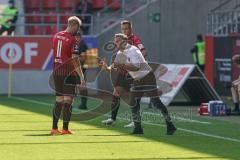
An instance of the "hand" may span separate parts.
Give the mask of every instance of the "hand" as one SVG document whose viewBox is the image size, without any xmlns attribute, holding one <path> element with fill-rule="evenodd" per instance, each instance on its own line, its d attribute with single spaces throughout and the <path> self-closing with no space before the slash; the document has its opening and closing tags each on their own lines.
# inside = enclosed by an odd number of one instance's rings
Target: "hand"
<svg viewBox="0 0 240 160">
<path fill-rule="evenodd" d="M 86 87 L 86 82 L 85 81 L 81 81 L 80 86 L 81 87 Z"/>
<path fill-rule="evenodd" d="M 106 61 L 105 57 L 101 62 L 100 60 L 99 67 L 100 65 L 103 69 L 107 70 L 108 66 L 106 62 Z"/>
</svg>

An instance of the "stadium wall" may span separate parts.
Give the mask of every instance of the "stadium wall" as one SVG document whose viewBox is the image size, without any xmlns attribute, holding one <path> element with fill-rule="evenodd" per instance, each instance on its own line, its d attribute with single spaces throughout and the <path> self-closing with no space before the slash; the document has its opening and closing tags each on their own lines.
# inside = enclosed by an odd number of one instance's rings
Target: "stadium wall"
<svg viewBox="0 0 240 160">
<path fill-rule="evenodd" d="M 189 63 L 193 63 L 192 57 L 190 53 L 190 49 L 192 48 L 194 43 L 196 39 L 196 35 L 200 33 L 204 35 L 206 34 L 207 24 L 207 15 L 210 11 L 212 9 L 219 5 L 220 1 L 218 0 L 196 0 L 192 1 L 186 0 L 162 0 L 159 2 L 160 8 L 161 16 L 160 37 L 161 35 L 160 42 L 160 51 L 159 49 L 160 57 L 160 61 L 167 63 L 176 63 L 180 64 Z M 153 45 L 149 47 L 154 47 Z"/>
<path fill-rule="evenodd" d="M 44 36 L 18 36 L 20 37 L 14 36 L 16 37 L 0 37 L 0 94 L 7 94 L 9 83 L 12 87 L 12 94 L 49 94 L 54 92 L 49 86 L 49 77 L 51 73 L 52 69 L 53 54 L 52 45 L 52 37 Z M 97 51 L 97 47 L 96 38 L 93 36 L 84 36 L 84 39 L 90 49 L 91 53 L 95 55 L 94 51 L 98 52 Z M 86 71 L 88 72 L 87 80 L 89 86 L 94 88 L 97 87 L 92 75 L 96 75 L 96 69 L 90 69 Z M 9 71 L 11 74 L 11 81 L 9 78 Z M 9 58 L 12 53 L 13 58 Z M 9 68 L 12 68 L 12 73 L 11 71 Z M 12 63 L 12 66 L 8 65 Z"/>
<path fill-rule="evenodd" d="M 148 60 L 155 62 L 177 64 L 189 64 L 193 63 L 192 57 L 190 54 L 190 49 L 192 48 L 195 41 L 195 38 L 198 33 L 206 34 L 206 29 L 207 15 L 209 11 L 219 5 L 220 1 L 218 0 L 193 0 L 195 1 L 187 0 L 158 0 L 153 3 L 149 4 L 147 7 L 140 10 L 131 15 L 128 15 L 125 19 L 131 20 L 133 24 L 133 33 L 139 37 L 146 48 L 148 52 Z M 104 32 L 98 36 L 98 40 L 100 55 L 101 56 L 107 55 L 107 59 L 110 60 L 111 54 L 105 53 L 102 49 L 105 43 L 111 40 L 114 34 L 120 32 L 120 26 L 118 21 L 114 27 Z M 108 90 L 112 89 L 112 86 L 108 85 L 110 83 L 108 76 L 104 75 L 105 76 L 100 77 L 99 85 Z M 155 22 L 149 17 L 153 14 L 156 14 L 160 13 L 160 22 Z M 104 82 L 109 82 L 109 83 L 102 83 Z"/>
</svg>

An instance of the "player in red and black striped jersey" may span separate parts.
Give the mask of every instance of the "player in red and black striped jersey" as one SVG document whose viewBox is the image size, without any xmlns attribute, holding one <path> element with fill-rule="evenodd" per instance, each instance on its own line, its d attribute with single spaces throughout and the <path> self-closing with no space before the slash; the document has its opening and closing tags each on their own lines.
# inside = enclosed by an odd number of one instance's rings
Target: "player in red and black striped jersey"
<svg viewBox="0 0 240 160">
<path fill-rule="evenodd" d="M 126 71 L 124 75 L 124 70 L 122 73 L 117 75 L 116 81 L 113 82 L 114 88 L 114 93 L 112 101 L 112 109 L 111 118 L 107 119 L 102 121 L 102 123 L 109 125 L 113 124 L 116 120 L 117 115 L 120 105 L 120 98 L 123 92 L 123 90 L 129 90 L 131 83 L 132 85 L 132 80 L 131 76 L 127 74 L 127 72 Z M 138 37 L 132 33 L 132 25 L 130 21 L 126 20 L 125 20 L 121 22 L 121 32 L 127 36 L 128 38 L 128 43 L 135 46 L 141 51 L 142 55 L 146 58 L 147 56 L 147 52 L 144 46 Z M 130 124 L 125 126 L 128 127 L 132 127 L 132 125 L 133 123 Z"/>
<path fill-rule="evenodd" d="M 135 46 L 141 51 L 142 55 L 146 58 L 147 56 L 147 52 L 144 46 L 141 42 L 139 38 L 135 35 L 132 32 L 132 25 L 130 21 L 124 20 L 126 21 L 122 21 L 121 23 L 121 27 L 122 33 L 126 35 L 128 38 L 128 43 Z"/>
<path fill-rule="evenodd" d="M 53 109 L 53 124 L 51 132 L 52 135 L 65 134 L 73 134 L 68 128 L 69 123 L 71 116 L 73 97 L 75 93 L 75 85 L 66 85 L 67 81 L 70 81 L 70 83 L 75 80 L 77 75 L 79 75 L 81 79 L 81 87 L 85 87 L 84 77 L 79 59 L 78 50 L 78 44 L 76 40 L 75 35 L 78 31 L 81 25 L 81 20 L 75 16 L 73 16 L 68 18 L 68 26 L 66 30 L 56 33 L 53 38 L 53 43 L 54 63 L 53 76 L 56 94 L 56 101 L 55 105 Z M 58 129 L 58 121 L 62 111 L 63 113 L 63 129 L 61 133 Z"/>
</svg>

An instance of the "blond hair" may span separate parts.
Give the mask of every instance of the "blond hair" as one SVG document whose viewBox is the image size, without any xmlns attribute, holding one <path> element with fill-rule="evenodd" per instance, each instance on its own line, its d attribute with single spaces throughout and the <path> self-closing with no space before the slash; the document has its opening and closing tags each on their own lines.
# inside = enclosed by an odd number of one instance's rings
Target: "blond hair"
<svg viewBox="0 0 240 160">
<path fill-rule="evenodd" d="M 79 18 L 75 16 L 72 16 L 68 18 L 68 26 L 72 26 L 76 24 L 80 26 L 78 27 L 80 27 L 82 23 L 80 19 Z"/>
<path fill-rule="evenodd" d="M 122 22 L 121 20 L 121 25 L 123 25 L 128 24 L 132 29 L 132 23 L 131 22 L 127 20 L 123 20 Z"/>
<path fill-rule="evenodd" d="M 121 33 L 117 33 L 117 35 L 116 33 L 114 37 L 117 38 L 121 38 L 123 40 L 127 40 L 128 39 L 126 35 Z"/>
</svg>

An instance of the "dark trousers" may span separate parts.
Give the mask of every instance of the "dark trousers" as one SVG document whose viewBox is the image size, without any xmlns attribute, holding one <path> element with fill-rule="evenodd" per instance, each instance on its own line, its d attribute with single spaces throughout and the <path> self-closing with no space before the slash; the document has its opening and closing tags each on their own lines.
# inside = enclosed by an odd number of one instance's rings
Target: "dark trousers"
<svg viewBox="0 0 240 160">
<path fill-rule="evenodd" d="M 15 26 L 10 26 L 9 28 L 3 25 L 2 24 L 0 31 L 0 35 L 4 34 L 2 33 L 6 31 L 7 31 L 7 34 L 10 35 L 11 35 L 11 33 L 15 30 Z"/>
<path fill-rule="evenodd" d="M 130 100 L 130 104 L 132 107 L 132 117 L 136 128 L 141 128 L 141 124 L 140 105 L 141 97 L 146 96 L 151 97 L 151 100 L 156 108 L 160 110 L 167 124 L 171 123 L 171 119 L 169 115 L 168 111 L 166 107 L 161 101 L 159 97 L 156 81 L 156 79 L 154 74 L 151 70 L 146 76 L 139 80 L 135 80 L 133 81 L 133 85 L 130 90 L 131 90 Z"/>
</svg>

